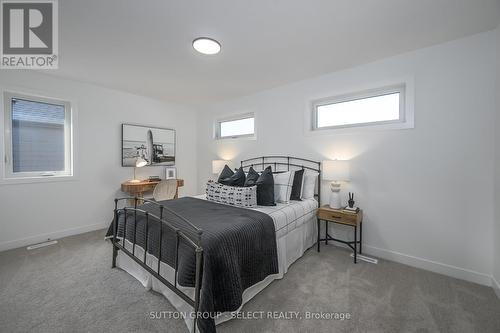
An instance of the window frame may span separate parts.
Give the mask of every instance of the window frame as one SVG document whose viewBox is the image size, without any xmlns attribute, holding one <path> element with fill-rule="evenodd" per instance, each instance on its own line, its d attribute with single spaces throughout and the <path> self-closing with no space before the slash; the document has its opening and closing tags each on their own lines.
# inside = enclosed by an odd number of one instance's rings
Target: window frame
<svg viewBox="0 0 500 333">
<path fill-rule="evenodd" d="M 243 138 L 254 139 L 256 136 L 256 118 L 254 113 L 244 113 L 246 114 L 241 114 L 227 117 L 219 118 L 215 121 L 215 125 L 214 138 L 217 140 L 238 139 Z M 238 120 L 248 119 L 253 117 L 254 121 L 254 128 L 252 134 L 244 134 L 231 136 L 227 136 L 221 137 L 221 124 L 225 122 L 237 121 Z"/>
<path fill-rule="evenodd" d="M 319 99 L 312 102 L 311 123 L 311 131 L 315 132 L 319 131 L 328 130 L 353 129 L 357 128 L 397 124 L 405 124 L 407 121 L 407 95 L 407 86 L 405 83 L 401 83 L 384 87 L 336 96 Z M 393 94 L 399 93 L 399 119 L 356 123 L 350 124 L 318 127 L 318 107 L 346 102 L 354 101 Z"/>
<path fill-rule="evenodd" d="M 27 93 L 21 93 L 10 91 L 3 91 L 2 95 L 3 101 L 4 119 L 4 125 L 3 130 L 4 134 L 3 181 L 6 182 L 46 181 L 50 181 L 68 179 L 72 179 L 74 176 L 74 113 L 72 102 L 60 98 L 48 97 Z M 35 102 L 59 105 L 63 105 L 65 109 L 64 134 L 64 148 L 65 168 L 61 171 L 46 171 L 24 172 L 13 172 L 13 165 L 12 114 L 12 104 L 11 102 L 13 98 Z"/>
</svg>

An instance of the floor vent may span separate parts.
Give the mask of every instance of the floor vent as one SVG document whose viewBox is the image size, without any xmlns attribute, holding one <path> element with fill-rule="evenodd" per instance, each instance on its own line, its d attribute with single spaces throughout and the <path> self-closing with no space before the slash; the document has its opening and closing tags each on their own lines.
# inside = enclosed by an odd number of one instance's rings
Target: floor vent
<svg viewBox="0 0 500 333">
<path fill-rule="evenodd" d="M 59 242 L 56 240 L 52 240 L 54 241 L 49 241 L 33 245 L 27 247 L 27 250 L 32 250 L 37 249 L 39 248 L 48 246 L 57 244 Z"/>
<path fill-rule="evenodd" d="M 357 259 L 365 261 L 370 263 L 377 264 L 378 264 L 378 259 L 373 258 L 358 254 L 357 257 Z M 355 254 L 351 253 L 350 257 L 354 257 L 354 255 Z"/>
</svg>

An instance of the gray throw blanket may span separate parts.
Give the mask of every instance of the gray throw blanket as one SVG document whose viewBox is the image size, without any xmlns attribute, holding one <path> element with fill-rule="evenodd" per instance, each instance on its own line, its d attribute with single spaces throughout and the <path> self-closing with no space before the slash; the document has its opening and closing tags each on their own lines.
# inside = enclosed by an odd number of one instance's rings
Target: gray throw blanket
<svg viewBox="0 0 500 333">
<path fill-rule="evenodd" d="M 235 311 L 241 306 L 243 290 L 261 281 L 269 275 L 278 273 L 277 249 L 274 223 L 270 216 L 261 212 L 216 203 L 199 199 L 186 197 L 159 203 L 181 216 L 203 230 L 202 243 L 204 254 L 203 267 L 203 277 L 199 312 L 213 315 L 218 312 Z M 195 258 L 194 251 L 184 241 L 179 244 L 178 282 L 181 286 L 194 287 L 195 273 Z M 131 241 L 135 240 L 137 245 L 144 247 L 145 241 L 145 219 L 142 214 L 137 213 L 137 223 L 134 231 L 133 213 L 129 212 L 127 216 L 126 239 Z M 168 228 L 163 227 L 162 242 L 162 261 L 174 267 L 175 235 Z M 150 220 L 148 230 L 148 253 L 158 256 L 160 227 L 158 222 Z M 201 332 L 216 332 L 214 319 L 200 319 L 197 326 Z M 187 231 L 192 230 L 189 226 L 184 226 L 176 216 L 165 211 L 164 218 L 175 226 Z M 138 208 L 159 216 L 159 207 L 152 204 L 144 204 Z M 123 236 L 124 214 L 119 214 L 118 237 Z M 113 223 L 108 230 L 108 236 L 113 236 Z"/>
</svg>

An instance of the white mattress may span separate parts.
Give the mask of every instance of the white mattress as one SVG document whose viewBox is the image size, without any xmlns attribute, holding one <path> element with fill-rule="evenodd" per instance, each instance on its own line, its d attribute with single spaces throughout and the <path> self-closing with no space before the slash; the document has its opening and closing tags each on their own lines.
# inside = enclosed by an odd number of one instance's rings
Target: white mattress
<svg viewBox="0 0 500 333">
<path fill-rule="evenodd" d="M 279 273 L 267 277 L 262 281 L 246 289 L 243 294 L 243 304 L 236 312 L 241 310 L 241 307 L 274 280 L 282 278 L 292 263 L 302 256 L 304 252 L 316 242 L 317 227 L 316 218 L 316 210 L 318 203 L 314 198 L 301 201 L 292 201 L 288 204 L 279 203 L 275 206 L 260 206 L 251 209 L 260 211 L 269 215 L 273 220 L 275 226 L 277 242 Z M 148 289 L 152 289 L 164 295 L 179 312 L 189 313 L 193 309 L 173 292 L 165 286 L 125 254 L 119 251 L 116 265 L 126 271 L 137 279 Z M 173 269 L 162 262 L 161 267 L 162 276 L 173 283 Z M 148 254 L 147 264 L 156 270 L 157 258 Z M 229 320 L 234 316 L 224 314 L 216 319 L 216 324 Z M 190 332 L 194 322 L 188 314 L 184 319 Z M 180 287 L 181 290 L 192 297 L 194 289 Z M 136 247 L 136 256 L 142 258 L 144 252 L 142 248 Z M 127 241 L 126 248 L 131 250 L 132 244 Z M 205 199 L 205 195 L 200 195 L 195 198 Z"/>
</svg>

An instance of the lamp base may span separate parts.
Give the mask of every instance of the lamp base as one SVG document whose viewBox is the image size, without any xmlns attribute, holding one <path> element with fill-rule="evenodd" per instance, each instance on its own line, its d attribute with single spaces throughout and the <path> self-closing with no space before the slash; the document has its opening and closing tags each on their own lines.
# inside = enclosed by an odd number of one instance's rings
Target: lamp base
<svg viewBox="0 0 500 333">
<path fill-rule="evenodd" d="M 129 181 L 132 183 L 138 183 L 142 181 L 136 178 L 136 173 L 137 167 L 134 167 L 134 176 L 133 174 L 134 178 L 131 180 Z"/>
<path fill-rule="evenodd" d="M 340 190 L 340 184 L 338 183 L 331 183 L 331 185 L 330 187 L 332 192 L 330 196 L 330 202 L 329 204 L 330 208 L 337 209 L 341 209 L 342 207 L 341 203 Z"/>
<path fill-rule="evenodd" d="M 332 192 L 330 198 L 330 202 L 329 204 L 330 208 L 336 209 L 340 209 L 342 208 L 340 195 L 339 194 L 338 192 Z"/>
</svg>

